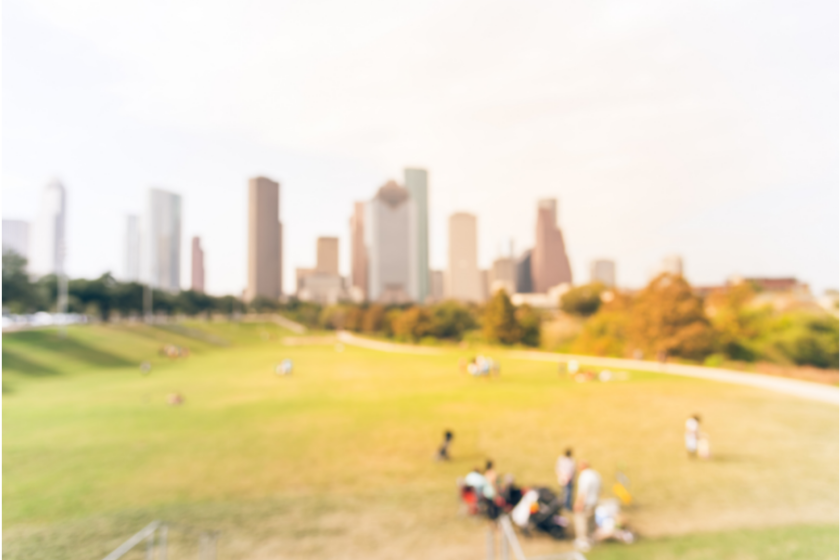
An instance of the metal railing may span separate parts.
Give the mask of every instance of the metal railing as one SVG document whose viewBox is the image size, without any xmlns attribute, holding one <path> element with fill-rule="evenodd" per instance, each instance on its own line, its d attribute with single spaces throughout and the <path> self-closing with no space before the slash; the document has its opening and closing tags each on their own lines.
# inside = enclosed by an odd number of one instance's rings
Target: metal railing
<svg viewBox="0 0 840 560">
<path fill-rule="evenodd" d="M 500 551 L 502 560 L 510 560 L 512 551 L 515 560 L 586 560 L 585 556 L 579 552 L 573 551 L 545 556 L 533 557 L 527 557 L 522 549 L 509 517 L 503 514 L 498 520 L 497 524 L 501 538 L 501 542 Z M 496 560 L 496 552 L 495 547 L 496 539 L 495 535 L 496 531 L 492 528 L 488 528 L 486 544 L 487 546 L 487 560 Z"/>
<path fill-rule="evenodd" d="M 198 536 L 198 560 L 217 560 L 217 541 L 219 533 L 215 531 L 199 531 L 188 527 L 166 523 L 155 520 L 127 540 L 104 558 L 103 560 L 118 560 L 139 545 L 145 542 L 146 547 L 145 560 L 168 560 L 169 542 L 169 529 L 173 528 L 187 534 Z"/>
</svg>

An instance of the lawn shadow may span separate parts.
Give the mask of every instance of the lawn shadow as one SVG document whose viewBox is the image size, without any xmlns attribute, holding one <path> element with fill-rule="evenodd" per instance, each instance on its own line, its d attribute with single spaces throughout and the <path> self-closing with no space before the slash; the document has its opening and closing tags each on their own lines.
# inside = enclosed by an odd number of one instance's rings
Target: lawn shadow
<svg viewBox="0 0 840 560">
<path fill-rule="evenodd" d="M 19 354 L 9 351 L 4 348 L 2 351 L 2 356 L 3 370 L 12 370 L 26 375 L 37 376 L 47 376 L 59 374 L 59 371 L 51 367 L 34 362 Z M 3 385 L 3 393 L 9 392 L 5 383 Z"/>
<path fill-rule="evenodd" d="M 116 354 L 97 348 L 72 337 L 61 337 L 51 330 L 34 330 L 14 334 L 16 342 L 31 347 L 33 352 L 42 352 L 46 349 L 53 353 L 65 356 L 84 363 L 104 367 L 123 367 L 136 365 L 134 362 Z M 32 364 L 15 351 L 16 357 Z M 4 365 L 7 351 L 4 347 L 3 353 Z M 38 366 L 43 370 L 43 366 Z"/>
</svg>

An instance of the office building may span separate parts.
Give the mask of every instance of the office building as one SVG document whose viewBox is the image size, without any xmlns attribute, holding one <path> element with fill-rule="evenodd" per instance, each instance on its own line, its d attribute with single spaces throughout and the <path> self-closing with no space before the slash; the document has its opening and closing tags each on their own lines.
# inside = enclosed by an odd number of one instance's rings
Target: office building
<svg viewBox="0 0 840 560">
<path fill-rule="evenodd" d="M 143 228 L 143 242 L 141 254 L 145 279 L 152 287 L 173 292 L 180 290 L 181 246 L 182 202 L 180 195 L 166 191 L 152 188 L 148 190 L 145 224 Z"/>
<path fill-rule="evenodd" d="M 423 303 L 430 294 L 429 245 L 428 210 L 428 172 L 423 169 L 409 168 L 404 170 L 404 184 L 412 200 L 413 222 L 412 234 L 413 238 L 412 244 L 415 248 L 413 268 L 416 289 L 412 299 Z"/>
<path fill-rule="evenodd" d="M 430 270 L 430 294 L 428 300 L 435 302 L 443 301 L 445 297 L 444 284 L 444 272 L 439 270 Z"/>
<path fill-rule="evenodd" d="M 316 256 L 316 271 L 323 274 L 328 274 L 338 276 L 339 272 L 339 260 L 338 247 L 339 241 L 337 237 L 320 237 L 317 239 Z"/>
<path fill-rule="evenodd" d="M 192 280 L 191 289 L 196 292 L 205 293 L 205 273 L 204 252 L 201 246 L 201 241 L 199 237 L 196 236 L 192 238 L 192 255 L 191 264 Z"/>
<path fill-rule="evenodd" d="M 477 257 L 478 253 L 477 240 L 477 221 L 474 215 L 462 212 L 453 214 L 449 220 L 449 247 L 446 294 L 448 298 L 464 301 L 481 302 L 484 298 L 484 290 L 482 284 L 482 277 L 478 267 Z"/>
<path fill-rule="evenodd" d="M 141 226 L 141 221 L 139 215 L 128 215 L 126 218 L 126 227 L 124 243 L 124 277 L 126 281 L 133 282 L 137 282 L 141 281 L 141 250 L 142 245 Z"/>
<path fill-rule="evenodd" d="M 350 283 L 351 289 L 354 294 L 354 301 L 363 301 L 367 299 L 368 277 L 368 266 L 367 251 L 365 243 L 365 226 L 366 202 L 354 202 L 354 211 L 350 219 L 351 268 Z"/>
<path fill-rule="evenodd" d="M 3 219 L 2 224 L 2 246 L 3 252 L 12 251 L 29 260 L 29 245 L 30 227 L 27 221 Z"/>
<path fill-rule="evenodd" d="M 489 293 L 492 297 L 499 289 L 505 290 L 509 295 L 516 292 L 517 280 L 516 276 L 517 272 L 517 263 L 512 257 L 501 257 L 494 261 L 489 272 Z"/>
<path fill-rule="evenodd" d="M 616 284 L 615 277 L 615 265 L 614 261 L 602 259 L 591 261 L 590 270 L 590 283 L 600 283 L 609 288 L 614 288 Z"/>
<path fill-rule="evenodd" d="M 516 293 L 533 293 L 532 270 L 532 250 L 526 250 L 516 262 Z"/>
<path fill-rule="evenodd" d="M 682 258 L 678 255 L 670 255 L 663 258 L 660 268 L 660 273 L 666 273 L 677 276 L 683 276 L 683 263 Z"/>
<path fill-rule="evenodd" d="M 47 185 L 42 193 L 38 214 L 32 226 L 29 250 L 29 272 L 36 276 L 43 276 L 51 274 L 59 274 L 64 273 L 66 217 L 66 190 L 60 182 L 54 181 Z"/>
<path fill-rule="evenodd" d="M 250 179 L 248 189 L 248 274 L 245 298 L 248 302 L 258 297 L 278 300 L 282 294 L 282 225 L 279 219 L 280 195 L 280 187 L 278 183 L 263 176 Z"/>
<path fill-rule="evenodd" d="M 404 303 L 416 300 L 417 288 L 417 277 L 415 273 L 416 253 L 413 231 L 413 204 L 408 190 L 390 181 L 379 189 L 376 195 L 366 206 L 364 234 L 368 264 L 368 300 L 384 303 Z"/>
<path fill-rule="evenodd" d="M 561 230 L 557 225 L 557 204 L 555 199 L 546 199 L 538 201 L 538 207 L 535 244 L 532 254 L 532 275 L 533 291 L 537 293 L 546 293 L 553 287 L 563 283 L 572 283 L 572 276 Z"/>
</svg>

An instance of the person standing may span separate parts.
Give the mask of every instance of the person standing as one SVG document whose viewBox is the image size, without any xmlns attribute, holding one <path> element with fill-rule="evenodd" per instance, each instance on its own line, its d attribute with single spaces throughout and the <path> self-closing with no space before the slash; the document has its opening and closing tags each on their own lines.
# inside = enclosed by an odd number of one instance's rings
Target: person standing
<svg viewBox="0 0 840 560">
<path fill-rule="evenodd" d="M 571 512 L 572 504 L 574 479 L 576 468 L 575 462 L 572 456 L 572 448 L 567 448 L 564 454 L 558 458 L 555 469 L 559 484 L 564 491 L 564 507 Z"/>
<path fill-rule="evenodd" d="M 594 519 L 594 512 L 599 500 L 601 485 L 601 476 L 585 461 L 581 461 L 577 487 L 577 493 L 573 508 L 574 514 L 575 540 L 576 548 L 585 552 L 590 549 L 589 529 Z"/>
<path fill-rule="evenodd" d="M 451 443 L 454 436 L 453 432 L 450 430 L 446 430 L 444 433 L 444 439 L 436 455 L 436 460 L 450 460 L 449 452 L 449 448 Z"/>
<path fill-rule="evenodd" d="M 686 420 L 685 427 L 685 444 L 687 453 L 689 458 L 693 458 L 697 455 L 700 421 L 700 417 L 696 414 Z"/>
</svg>

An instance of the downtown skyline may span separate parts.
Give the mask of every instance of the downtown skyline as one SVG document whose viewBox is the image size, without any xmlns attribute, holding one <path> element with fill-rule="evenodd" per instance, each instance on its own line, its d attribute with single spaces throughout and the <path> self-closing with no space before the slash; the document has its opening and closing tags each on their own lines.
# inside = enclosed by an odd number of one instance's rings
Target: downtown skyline
<svg viewBox="0 0 840 560">
<path fill-rule="evenodd" d="M 67 269 L 75 277 L 121 272 L 124 216 L 143 207 L 146 188 L 159 187 L 184 196 L 181 255 L 189 255 L 189 238 L 198 234 L 207 253 L 207 291 L 239 294 L 246 283 L 246 203 L 241 190 L 245 179 L 262 174 L 283 184 L 284 291 L 294 284 L 294 268 L 309 263 L 316 237 L 339 237 L 342 275 L 350 273 L 348 220 L 354 200 L 368 199 L 373 189 L 413 166 L 429 169 L 430 269 L 446 268 L 448 216 L 461 210 L 478 216 L 479 268 L 488 269 L 508 239 L 514 239 L 516 253 L 533 246 L 533 203 L 540 198 L 555 198 L 574 279 L 585 282 L 592 259 L 615 260 L 619 286 L 641 287 L 665 254 L 682 254 L 690 282 L 711 285 L 735 273 L 750 276 L 795 276 L 819 290 L 838 286 L 837 85 L 833 5 L 816 4 L 798 9 L 773 3 L 758 15 L 745 3 L 688 8 L 648 2 L 622 8 L 615 4 L 586 8 L 536 4 L 504 34 L 510 16 L 496 5 L 487 8 L 463 38 L 453 31 L 468 18 L 467 6 L 427 5 L 410 14 L 390 6 L 357 7 L 360 17 L 374 9 L 379 15 L 355 39 L 342 31 L 346 21 L 326 22 L 318 36 L 336 36 L 300 58 L 312 78 L 305 78 L 267 34 L 279 21 L 263 13 L 253 33 L 268 40 L 254 67 L 276 69 L 277 82 L 263 73 L 240 76 L 245 87 L 235 91 L 207 81 L 221 53 L 213 42 L 206 53 L 191 54 L 187 44 L 219 30 L 218 10 L 208 7 L 204 26 L 185 35 L 157 16 L 154 5 L 139 14 L 111 11 L 108 25 L 50 3 L 22 4 L 13 0 L 5 5 L 3 218 L 33 220 L 43 186 L 54 176 L 68 189 Z M 138 17 L 161 27 L 160 51 L 144 52 L 126 27 Z M 400 43 L 391 53 L 379 48 L 398 24 L 417 52 Z M 282 30 L 316 20 L 305 9 L 281 21 Z M 348 95 L 324 96 L 331 80 L 348 78 Z M 225 42 L 231 60 L 250 55 L 252 46 Z M 232 29 L 253 23 L 247 9 L 224 24 Z M 595 49 L 565 24 L 604 41 Z M 164 54 L 190 73 L 170 76 Z M 440 57 L 441 51 L 460 54 L 468 69 Z M 189 286 L 189 263 L 182 257 L 181 286 Z M 406 62 L 394 75 L 384 72 L 396 59 Z M 494 87 L 496 75 L 521 86 Z M 197 87 L 203 94 L 187 109 L 180 100 L 193 98 Z M 231 81 L 233 71 L 225 66 L 217 75 Z M 569 21 L 549 34 L 553 21 Z M 700 41 L 711 34 L 718 38 L 714 45 Z"/>
</svg>

